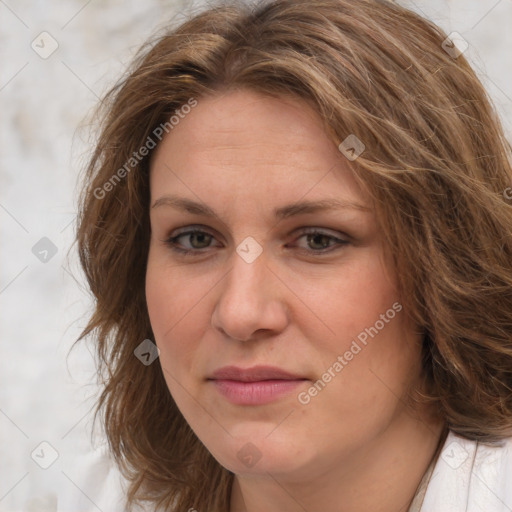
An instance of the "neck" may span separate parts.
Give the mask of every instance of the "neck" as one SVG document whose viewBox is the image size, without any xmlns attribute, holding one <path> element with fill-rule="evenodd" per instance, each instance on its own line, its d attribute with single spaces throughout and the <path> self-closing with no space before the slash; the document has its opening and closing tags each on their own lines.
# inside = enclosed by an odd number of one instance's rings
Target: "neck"
<svg viewBox="0 0 512 512">
<path fill-rule="evenodd" d="M 446 427 L 440 419 L 413 418 L 404 410 L 404 417 L 384 431 L 377 437 L 356 450 L 349 456 L 332 461 L 324 460 L 308 473 L 308 478 L 296 478 L 292 475 L 235 475 L 231 495 L 231 512 L 270 512 L 286 510 L 292 512 L 365 512 L 369 510 L 376 512 L 407 512 L 423 476 L 436 455 L 446 433 Z"/>
</svg>

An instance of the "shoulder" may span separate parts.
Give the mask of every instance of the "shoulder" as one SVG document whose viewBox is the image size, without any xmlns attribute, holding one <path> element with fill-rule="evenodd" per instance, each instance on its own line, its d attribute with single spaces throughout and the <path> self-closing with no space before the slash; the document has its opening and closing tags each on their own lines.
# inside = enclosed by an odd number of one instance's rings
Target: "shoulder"
<svg viewBox="0 0 512 512">
<path fill-rule="evenodd" d="M 450 431 L 446 439 L 429 482 L 423 503 L 420 512 L 444 512 L 448 510 L 452 512 L 510 512 L 512 505 L 512 438 L 508 438 L 496 444 L 488 444 L 466 439 Z"/>
</svg>

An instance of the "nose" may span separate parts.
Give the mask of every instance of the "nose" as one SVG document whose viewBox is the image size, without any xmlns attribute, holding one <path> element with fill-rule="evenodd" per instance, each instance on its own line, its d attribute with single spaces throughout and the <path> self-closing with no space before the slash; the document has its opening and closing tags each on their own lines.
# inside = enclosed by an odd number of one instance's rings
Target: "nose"
<svg viewBox="0 0 512 512">
<path fill-rule="evenodd" d="M 241 341 L 247 341 L 278 334 L 286 328 L 289 320 L 285 300 L 286 289 L 268 266 L 263 255 L 251 263 L 244 261 L 238 254 L 234 254 L 232 268 L 220 283 L 219 294 L 212 315 L 212 326 L 227 337 Z"/>
</svg>

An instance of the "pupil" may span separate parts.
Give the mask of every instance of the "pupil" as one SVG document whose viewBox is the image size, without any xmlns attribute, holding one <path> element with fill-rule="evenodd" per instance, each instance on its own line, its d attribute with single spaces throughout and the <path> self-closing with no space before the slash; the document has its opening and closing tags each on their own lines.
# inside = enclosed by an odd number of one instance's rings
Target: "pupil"
<svg viewBox="0 0 512 512">
<path fill-rule="evenodd" d="M 316 234 L 312 235 L 308 235 L 308 243 L 312 242 L 311 246 L 318 246 L 314 248 L 327 248 L 329 245 L 329 237 L 325 235 L 321 234 Z"/>
<path fill-rule="evenodd" d="M 190 236 L 192 237 L 191 242 L 192 246 L 196 248 L 200 248 L 207 247 L 209 244 L 209 239 L 210 235 L 203 233 L 195 233 Z"/>
</svg>

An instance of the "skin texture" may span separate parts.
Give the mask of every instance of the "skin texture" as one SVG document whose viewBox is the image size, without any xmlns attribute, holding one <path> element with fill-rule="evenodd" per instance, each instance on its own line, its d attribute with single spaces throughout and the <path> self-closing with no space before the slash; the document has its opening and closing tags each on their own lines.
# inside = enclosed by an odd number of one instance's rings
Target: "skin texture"
<svg viewBox="0 0 512 512">
<path fill-rule="evenodd" d="M 163 196 L 171 194 L 207 205 L 217 213 L 212 217 L 163 204 L 151 208 L 151 237 L 146 284 L 148 310 L 168 388 L 191 428 L 217 460 L 236 475 L 232 493 L 231 511 L 406 511 L 439 442 L 443 424 L 422 408 L 406 404 L 406 394 L 419 384 L 421 336 L 407 320 L 405 307 L 384 325 L 350 361 L 315 395 L 307 404 L 298 401 L 298 392 L 306 392 L 350 347 L 359 334 L 377 322 L 399 300 L 393 271 L 384 259 L 378 226 L 369 203 L 351 173 L 347 161 L 326 134 L 316 111 L 297 98 L 271 98 L 242 89 L 198 98 L 198 105 L 164 138 L 152 160 L 150 181 L 151 205 Z M 214 370 L 230 364 L 245 368 L 262 364 L 276 366 L 308 379 L 288 395 L 266 405 L 233 405 L 207 379 Z M 297 214 L 280 220 L 274 216 L 273 209 L 301 201 L 336 199 L 361 206 Z M 174 243 L 197 252 L 188 256 L 173 250 L 165 240 L 198 223 L 207 234 L 200 238 L 184 235 Z M 248 237 L 254 238 L 264 251 L 249 264 L 235 250 Z M 259 460 L 250 467 L 236 454 L 247 449 Z M 314 237 L 303 232 L 313 226 L 325 234 Z"/>
</svg>

